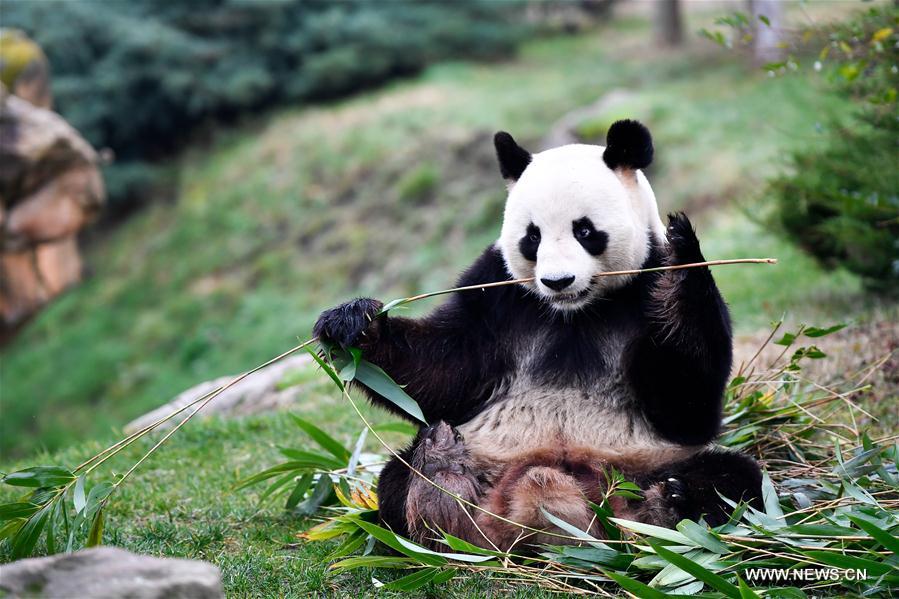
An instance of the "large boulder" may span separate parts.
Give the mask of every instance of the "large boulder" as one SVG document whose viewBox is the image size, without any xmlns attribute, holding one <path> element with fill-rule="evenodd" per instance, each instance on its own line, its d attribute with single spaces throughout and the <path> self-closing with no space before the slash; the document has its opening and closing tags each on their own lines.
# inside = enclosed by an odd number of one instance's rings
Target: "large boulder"
<svg viewBox="0 0 899 599">
<path fill-rule="evenodd" d="M 7 91 L 5 85 L 0 84 L 0 338 L 5 337 L 31 314 L 81 278 L 81 262 L 77 242 L 78 231 L 97 216 L 105 200 L 105 190 L 98 165 L 100 161 L 98 155 L 86 140 L 58 114 Z M 0 65 L 4 65 L 4 82 L 8 77 L 9 35 L 4 33 L 0 56 Z"/>
<path fill-rule="evenodd" d="M 224 597 L 219 568 L 203 561 L 154 557 L 135 554 L 115 547 L 99 547 L 66 554 L 21 560 L 0 567 L 0 594 L 12 598 L 80 598 L 103 599 L 121 598 L 140 599 L 215 599 Z"/>
</svg>

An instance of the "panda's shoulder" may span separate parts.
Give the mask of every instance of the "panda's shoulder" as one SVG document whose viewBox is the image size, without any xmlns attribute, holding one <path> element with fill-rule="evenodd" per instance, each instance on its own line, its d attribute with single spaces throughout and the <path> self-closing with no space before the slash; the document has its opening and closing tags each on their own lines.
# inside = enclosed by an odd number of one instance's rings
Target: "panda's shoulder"
<svg viewBox="0 0 899 599">
<path fill-rule="evenodd" d="M 457 286 L 467 286 L 483 284 L 507 280 L 511 280 L 511 276 L 508 271 L 500 250 L 495 244 L 491 244 L 482 253 L 463 273 L 458 280 Z"/>
</svg>

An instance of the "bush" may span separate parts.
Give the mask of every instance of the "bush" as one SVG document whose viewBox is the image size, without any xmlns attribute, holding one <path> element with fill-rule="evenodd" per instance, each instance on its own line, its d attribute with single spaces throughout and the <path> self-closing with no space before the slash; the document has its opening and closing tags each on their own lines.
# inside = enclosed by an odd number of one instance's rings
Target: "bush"
<svg viewBox="0 0 899 599">
<path fill-rule="evenodd" d="M 859 105 L 857 113 L 846 123 L 832 123 L 822 147 L 811 147 L 795 153 L 792 158 L 791 172 L 772 181 L 769 188 L 774 200 L 774 224 L 790 238 L 826 265 L 841 265 L 863 276 L 873 289 L 894 290 L 899 284 L 899 126 L 897 99 L 899 52 L 899 12 L 895 8 L 871 9 L 861 17 L 830 31 L 815 68 L 822 69 L 822 60 L 830 63 L 825 71 L 839 91 L 856 99 Z"/>
<path fill-rule="evenodd" d="M 523 10 L 487 0 L 440 3 L 394 0 L 390 2 L 294 0 L 137 0 L 105 3 L 75 2 L 54 3 L 13 1 L 4 2 L 4 26 L 21 28 L 42 46 L 51 64 L 56 108 L 95 146 L 112 148 L 118 161 L 107 172 L 116 183 L 110 189 L 113 210 L 128 210 L 137 190 L 148 189 L 141 176 L 151 171 L 143 164 L 168 158 L 204 124 L 227 121 L 275 105 L 326 98 L 352 93 L 419 70 L 433 61 L 449 58 L 491 58 L 509 55 L 525 31 L 508 13 Z"/>
</svg>

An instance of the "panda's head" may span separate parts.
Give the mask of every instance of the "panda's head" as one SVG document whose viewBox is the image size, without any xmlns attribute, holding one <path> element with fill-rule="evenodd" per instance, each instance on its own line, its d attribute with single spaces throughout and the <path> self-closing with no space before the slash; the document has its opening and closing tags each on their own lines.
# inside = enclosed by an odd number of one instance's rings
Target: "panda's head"
<svg viewBox="0 0 899 599">
<path fill-rule="evenodd" d="M 637 121 L 624 120 L 614 123 L 608 131 L 606 147 L 576 144 L 551 149 L 533 155 L 519 146 L 507 132 L 497 133 L 494 139 L 501 172 L 509 187 L 501 235 L 498 244 L 510 273 L 516 278 L 536 277 L 527 285 L 552 307 L 561 310 L 576 310 L 627 282 L 629 277 L 597 277 L 597 273 L 640 268 L 649 254 L 652 237 L 664 240 L 664 231 L 652 189 L 640 170 L 650 164 L 654 152 L 649 131 Z"/>
</svg>

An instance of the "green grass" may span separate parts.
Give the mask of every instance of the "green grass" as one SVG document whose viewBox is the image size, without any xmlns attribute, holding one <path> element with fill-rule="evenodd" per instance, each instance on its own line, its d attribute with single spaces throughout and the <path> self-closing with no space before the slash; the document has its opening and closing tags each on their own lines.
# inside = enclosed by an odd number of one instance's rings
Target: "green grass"
<svg viewBox="0 0 899 599">
<path fill-rule="evenodd" d="M 419 78 L 327 107 L 289 110 L 221 137 L 212 148 L 194 151 L 183 160 L 177 201 L 157 203 L 96 242 L 86 254 L 92 273 L 86 282 L 45 309 L 3 352 L 0 449 L 7 458 L 58 447 L 111 430 L 197 382 L 257 364 L 306 337 L 318 311 L 348 297 L 363 294 L 387 298 L 450 286 L 458 272 L 499 234 L 504 190 L 492 159 L 491 132 L 506 128 L 533 147 L 552 122 L 568 111 L 619 87 L 629 89 L 640 99 L 634 105 L 656 134 L 658 163 L 650 173 L 663 210 L 713 202 L 722 208 L 731 229 L 702 229 L 709 258 L 776 253 L 783 261 L 777 268 L 741 267 L 717 271 L 739 327 L 749 330 L 792 308 L 798 312 L 824 294 L 842 308 L 858 286 L 849 276 L 832 277 L 765 232 L 741 220 L 728 206 L 751 200 L 797 139 L 812 138 L 821 115 L 844 106 L 796 77 L 771 80 L 716 50 L 643 55 L 630 49 L 647 31 L 635 25 L 618 31 L 538 41 L 526 46 L 514 62 L 486 65 L 455 63 L 432 67 Z M 800 272 L 802 285 L 782 285 Z"/>
<path fill-rule="evenodd" d="M 284 412 L 229 421 L 218 419 L 192 423 L 183 429 L 115 494 L 106 512 L 104 543 L 151 555 L 187 557 L 211 561 L 221 568 L 228 597 L 271 597 L 344 596 L 349 589 L 371 588 L 371 574 L 386 582 L 403 574 L 391 571 L 351 571 L 335 575 L 329 572 L 327 556 L 340 542 L 304 543 L 295 536 L 312 524 L 283 511 L 281 502 L 258 503 L 264 485 L 237 491 L 231 489 L 241 479 L 282 460 L 275 444 L 316 450 Z M 311 389 L 298 415 L 311 419 L 348 446 L 352 446 L 363 426 L 330 383 L 322 381 Z M 76 464 L 102 449 L 101 442 L 89 442 L 67 450 L 32 457 L 26 462 L 5 465 L 11 470 L 35 464 Z M 100 475 L 90 476 L 88 486 L 123 472 L 151 446 L 153 440 L 141 441 L 109 462 Z M 459 580 L 448 587 L 458 592 L 488 594 L 503 585 L 482 575 Z M 377 423 L 397 420 L 381 411 L 363 406 L 367 417 Z M 16 489 L 6 486 L 0 488 L 0 502 L 16 498 Z M 547 593 L 536 589 L 518 593 L 522 597 L 549 597 Z M 389 433 L 384 436 L 397 447 L 402 444 L 404 436 Z M 8 548 L 0 545 L 0 562 L 9 561 Z M 368 443 L 368 449 L 378 450 L 376 443 Z M 116 437 L 107 436 L 103 441 L 112 442 Z"/>
</svg>

